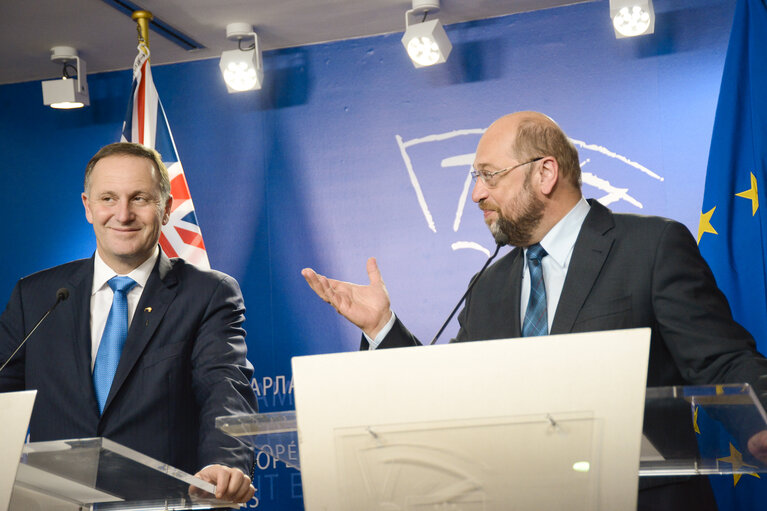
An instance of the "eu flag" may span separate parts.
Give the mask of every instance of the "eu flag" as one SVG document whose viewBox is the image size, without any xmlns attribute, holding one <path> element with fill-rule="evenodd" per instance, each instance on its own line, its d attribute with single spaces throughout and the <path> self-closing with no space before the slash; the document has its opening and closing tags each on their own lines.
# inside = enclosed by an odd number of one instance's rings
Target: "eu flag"
<svg viewBox="0 0 767 511">
<path fill-rule="evenodd" d="M 762 353 L 767 353 L 767 219 L 765 213 L 764 189 L 767 173 L 767 0 L 738 0 L 725 65 L 712 138 L 698 238 L 699 248 L 714 272 L 719 286 L 725 293 L 731 305 L 735 319 L 753 334 Z"/>
<path fill-rule="evenodd" d="M 767 176 L 767 0 L 738 0 L 727 53 L 715 120 L 707 171 L 705 190 L 698 233 L 699 248 L 715 274 L 717 282 L 728 298 L 735 319 L 750 331 L 756 340 L 760 352 L 767 353 L 767 218 L 765 212 L 764 188 Z M 719 476 L 711 479 L 720 509 L 756 510 L 763 509 L 767 500 L 766 478 Z"/>
</svg>

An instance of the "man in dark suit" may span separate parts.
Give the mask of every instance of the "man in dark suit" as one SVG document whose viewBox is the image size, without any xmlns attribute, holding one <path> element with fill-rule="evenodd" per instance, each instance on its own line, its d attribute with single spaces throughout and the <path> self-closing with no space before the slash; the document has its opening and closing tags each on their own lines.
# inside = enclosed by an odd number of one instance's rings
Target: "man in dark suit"
<svg viewBox="0 0 767 511">
<path fill-rule="evenodd" d="M 246 358 L 243 299 L 237 282 L 223 273 L 200 269 L 180 259 L 169 260 L 157 246 L 162 225 L 167 224 L 172 202 L 168 172 L 156 152 L 138 144 L 120 143 L 104 147 L 88 162 L 82 199 L 88 221 L 93 224 L 98 247 L 94 256 L 33 274 L 18 281 L 0 321 L 0 360 L 5 361 L 55 299 L 61 287 L 70 292 L 0 374 L 0 391 L 34 389 L 38 392 L 30 424 L 31 441 L 103 436 L 216 484 L 216 497 L 246 503 L 256 491 L 250 483 L 254 457 L 250 448 L 215 429 L 216 416 L 255 412 L 257 404 L 250 384 L 253 368 Z"/>
<path fill-rule="evenodd" d="M 517 247 L 482 274 L 468 296 L 459 317 L 460 329 L 454 342 L 641 327 L 652 328 L 648 386 L 749 382 L 759 391 L 759 377 L 767 373 L 767 361 L 756 351 L 752 336 L 732 319 L 729 306 L 688 230 L 677 222 L 656 217 L 614 214 L 596 201 L 582 198 L 578 152 L 560 128 L 547 116 L 534 112 L 521 112 L 498 119 L 484 134 L 477 148 L 473 172 L 476 182 L 471 198 L 478 204 L 497 243 Z M 317 294 L 363 330 L 362 349 L 408 346 L 421 344 L 390 311 L 389 298 L 374 258 L 368 261 L 369 286 L 362 286 L 328 279 L 307 268 L 301 272 Z M 715 509 L 711 492 L 704 478 L 660 486 L 640 492 L 640 509 Z"/>
</svg>

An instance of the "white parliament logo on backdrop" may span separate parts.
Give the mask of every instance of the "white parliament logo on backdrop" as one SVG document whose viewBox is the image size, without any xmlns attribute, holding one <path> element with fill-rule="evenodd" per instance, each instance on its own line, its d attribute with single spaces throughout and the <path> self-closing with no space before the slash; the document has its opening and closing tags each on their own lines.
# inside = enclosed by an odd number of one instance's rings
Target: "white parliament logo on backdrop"
<svg viewBox="0 0 767 511">
<path fill-rule="evenodd" d="M 475 153 L 464 151 L 469 147 L 474 147 L 485 129 L 464 129 L 429 135 L 405 141 L 399 134 L 395 137 L 413 189 L 427 226 L 435 234 L 438 230 L 438 223 L 442 226 L 452 223 L 452 232 L 459 233 L 463 214 L 473 185 L 470 173 Z M 629 182 L 636 183 L 638 179 L 649 179 L 662 182 L 664 178 L 641 164 L 602 146 L 571 138 L 574 145 L 578 148 L 581 161 L 583 185 L 593 187 L 586 196 L 594 195 L 606 207 L 621 200 L 638 209 L 644 207 L 641 199 L 631 192 Z M 433 159 L 439 153 L 443 154 L 438 166 L 452 171 L 451 176 L 460 178 L 456 183 L 457 197 L 451 199 L 443 193 L 434 193 L 431 199 L 427 200 L 426 183 L 433 179 L 443 180 L 446 174 L 434 172 L 437 167 Z M 457 239 L 451 243 L 452 250 L 473 249 L 490 255 L 490 250 L 476 241 Z M 454 202 L 449 218 L 439 214 L 440 222 L 436 221 L 434 211 L 437 203 L 443 201 Z M 429 148 L 421 154 L 418 149 Z"/>
</svg>

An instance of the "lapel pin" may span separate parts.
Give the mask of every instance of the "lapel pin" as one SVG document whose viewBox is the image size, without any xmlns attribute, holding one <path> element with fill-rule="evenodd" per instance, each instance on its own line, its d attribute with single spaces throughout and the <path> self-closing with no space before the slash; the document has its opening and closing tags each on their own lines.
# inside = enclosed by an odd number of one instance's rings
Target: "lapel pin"
<svg viewBox="0 0 767 511">
<path fill-rule="evenodd" d="M 146 307 L 143 311 L 148 313 L 152 311 L 152 307 Z"/>
</svg>

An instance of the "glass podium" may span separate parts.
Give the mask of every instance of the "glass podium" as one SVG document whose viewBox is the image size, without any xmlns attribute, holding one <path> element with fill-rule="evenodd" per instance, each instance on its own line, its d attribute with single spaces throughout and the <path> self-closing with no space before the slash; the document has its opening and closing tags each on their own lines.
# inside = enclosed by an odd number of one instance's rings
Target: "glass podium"
<svg viewBox="0 0 767 511">
<path fill-rule="evenodd" d="M 214 485 L 104 438 L 83 439 L 28 443 L 23 449 L 9 509 L 13 511 L 41 509 L 50 510 L 89 509 L 102 510 L 181 510 L 238 507 L 230 502 L 218 501 L 213 495 Z"/>
<path fill-rule="evenodd" d="M 749 384 L 731 384 L 727 385 L 661 387 L 647 388 L 643 430 L 643 439 L 639 471 L 640 477 L 659 476 L 706 475 L 767 472 L 767 414 Z M 748 451 L 749 441 L 763 436 L 765 450 L 761 460 Z"/>
<path fill-rule="evenodd" d="M 749 384 L 726 385 L 658 387 L 648 388 L 646 394 L 642 447 L 638 472 L 640 477 L 750 473 L 767 473 L 767 463 L 754 457 L 748 450 L 748 440 L 763 431 L 767 447 L 767 415 Z M 216 422 L 217 428 L 230 435 L 245 440 L 259 450 L 290 466 L 300 470 L 296 414 L 295 410 L 251 415 L 219 417 Z M 356 433 L 339 431 L 336 437 L 337 449 L 354 448 L 355 441 L 360 449 L 368 449 L 370 444 L 381 440 L 380 435 L 401 435 L 401 431 L 386 431 L 379 428 L 371 432 L 362 427 Z M 591 427 L 580 426 L 569 430 L 583 437 L 583 442 L 599 441 Z M 574 424 L 586 425 L 584 418 L 567 418 Z M 537 420 L 545 425 L 546 417 Z M 562 419 L 549 417 L 555 423 Z M 591 470 L 599 469 L 592 464 Z M 414 430 L 425 429 L 417 426 Z"/>
<path fill-rule="evenodd" d="M 287 466 L 300 470 L 300 462 L 298 454 L 298 440 L 296 411 L 287 411 L 218 417 L 216 421 L 216 428 L 231 436 L 238 438 L 247 442 L 258 450 L 282 462 Z M 290 446 L 296 446 L 292 450 Z"/>
</svg>

